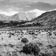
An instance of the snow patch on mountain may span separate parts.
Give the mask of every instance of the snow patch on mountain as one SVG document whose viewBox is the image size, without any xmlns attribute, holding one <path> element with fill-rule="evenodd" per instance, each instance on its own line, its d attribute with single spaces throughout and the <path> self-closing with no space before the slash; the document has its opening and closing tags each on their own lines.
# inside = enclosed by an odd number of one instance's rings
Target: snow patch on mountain
<svg viewBox="0 0 56 56">
<path fill-rule="evenodd" d="M 15 14 L 20 13 L 17 11 L 12 11 L 8 12 L 4 11 L 0 11 L 0 14 L 3 14 L 7 16 L 13 16 Z"/>
<path fill-rule="evenodd" d="M 38 10 L 38 9 L 30 10 L 30 11 L 9 11 L 9 12 L 6 12 L 6 11 L 0 11 L 0 19 L 2 19 L 2 20 L 5 19 L 5 20 L 10 20 L 13 19 L 13 20 L 19 20 L 19 21 L 22 20 L 22 21 L 29 21 L 39 16 L 46 11 Z M 5 15 L 5 17 L 3 15 Z M 1 17 L 2 16 L 2 17 Z M 6 18 L 5 17 L 6 17 Z"/>
<path fill-rule="evenodd" d="M 30 12 L 35 12 L 35 16 L 37 17 L 41 15 L 41 14 L 47 12 L 42 10 L 36 9 L 33 10 L 25 12 L 27 13 Z"/>
</svg>

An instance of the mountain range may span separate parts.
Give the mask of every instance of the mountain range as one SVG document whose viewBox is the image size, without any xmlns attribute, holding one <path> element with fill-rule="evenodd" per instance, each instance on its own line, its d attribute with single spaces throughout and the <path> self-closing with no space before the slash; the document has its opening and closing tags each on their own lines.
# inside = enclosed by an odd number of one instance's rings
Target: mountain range
<svg viewBox="0 0 56 56">
<path fill-rule="evenodd" d="M 4 13 L 0 13 L 0 20 L 4 21 L 8 21 L 7 22 L 12 20 L 13 21 L 20 21 L 18 22 L 23 21 L 29 21 L 37 17 L 43 13 L 46 12 L 41 10 L 35 9 L 34 10 L 28 11 L 21 11 L 13 15 L 9 15 L 9 13 L 5 14 L 7 13 L 2 14 Z"/>
<path fill-rule="evenodd" d="M 12 16 L 6 16 L 6 15 L 2 15 L 0 14 L 0 25 L 6 25 L 6 26 L 44 26 L 44 27 L 46 26 L 51 28 L 56 28 L 56 10 L 52 10 L 52 11 L 47 11 L 48 12 L 40 11 L 40 10 L 33 10 L 34 11 L 20 12 Z M 40 14 L 39 12 L 41 12 Z M 38 11 L 38 13 L 37 12 Z M 38 13 L 39 13 L 39 14 Z M 1 22 L 2 21 L 2 22 Z M 2 23 L 2 24 L 1 24 Z"/>
</svg>

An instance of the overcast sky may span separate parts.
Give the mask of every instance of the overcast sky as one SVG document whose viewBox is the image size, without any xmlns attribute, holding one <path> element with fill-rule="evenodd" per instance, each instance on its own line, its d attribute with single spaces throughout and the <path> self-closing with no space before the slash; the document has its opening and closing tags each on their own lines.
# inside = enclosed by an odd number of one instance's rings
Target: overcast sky
<svg viewBox="0 0 56 56">
<path fill-rule="evenodd" d="M 49 10 L 56 9 L 56 0 L 0 0 L 0 11 L 4 11 L 8 12 L 13 11 L 26 11 L 36 9 L 44 10 L 45 11 Z"/>
</svg>

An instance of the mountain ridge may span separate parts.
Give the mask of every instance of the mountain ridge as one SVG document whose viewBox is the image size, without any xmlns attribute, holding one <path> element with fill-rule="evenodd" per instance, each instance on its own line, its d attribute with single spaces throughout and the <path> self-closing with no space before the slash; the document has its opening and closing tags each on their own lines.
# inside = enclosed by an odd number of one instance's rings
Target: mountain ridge
<svg viewBox="0 0 56 56">
<path fill-rule="evenodd" d="M 2 14 L 0 14 L 0 20 L 8 20 L 8 21 L 12 20 L 21 21 L 19 20 L 25 21 L 29 21 L 37 17 L 41 14 L 45 12 L 37 9 L 33 9 L 35 10 L 27 11 L 21 11 L 11 16 L 6 15 L 6 13 Z M 9 13 L 8 12 L 8 14 L 9 14 Z M 36 15 L 37 15 L 37 16 L 36 17 Z"/>
<path fill-rule="evenodd" d="M 36 24 L 36 26 L 38 22 L 39 23 L 45 27 L 46 26 L 52 28 L 56 27 L 56 10 L 52 10 L 54 11 L 49 11 L 42 14 L 38 17 L 37 17 L 29 22 L 29 24 Z"/>
</svg>

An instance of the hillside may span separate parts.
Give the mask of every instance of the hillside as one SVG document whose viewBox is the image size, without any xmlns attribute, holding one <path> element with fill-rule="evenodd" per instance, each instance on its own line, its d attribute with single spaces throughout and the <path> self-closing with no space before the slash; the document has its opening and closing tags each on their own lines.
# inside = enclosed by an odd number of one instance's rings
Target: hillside
<svg viewBox="0 0 56 56">
<path fill-rule="evenodd" d="M 47 26 L 53 28 L 51 27 L 56 27 L 56 10 L 52 11 L 46 12 L 42 14 L 38 17 L 37 17 L 29 22 L 30 23 L 25 23 L 28 24 L 37 24 L 38 23 L 44 26 Z"/>
</svg>

